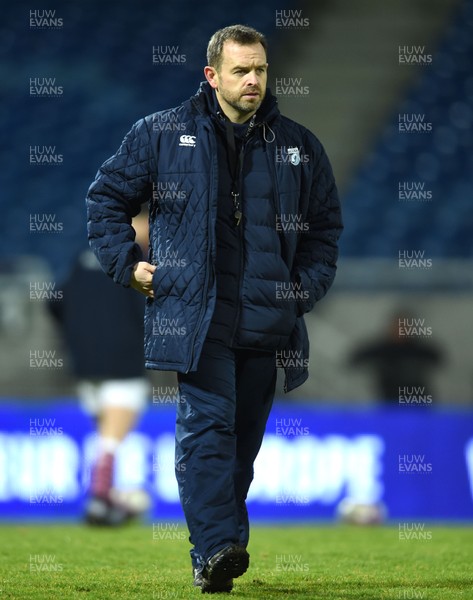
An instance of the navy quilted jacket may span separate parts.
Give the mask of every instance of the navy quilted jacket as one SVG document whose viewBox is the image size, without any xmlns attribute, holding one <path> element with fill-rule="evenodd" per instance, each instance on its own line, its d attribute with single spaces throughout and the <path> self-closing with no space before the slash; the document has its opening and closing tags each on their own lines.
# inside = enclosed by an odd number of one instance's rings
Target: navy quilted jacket
<svg viewBox="0 0 473 600">
<path fill-rule="evenodd" d="M 135 243 L 131 220 L 139 211 L 142 203 L 150 202 L 150 262 L 158 267 L 153 277 L 154 299 L 147 299 L 145 313 L 145 363 L 147 368 L 184 372 L 195 371 L 215 306 L 216 292 L 215 270 L 218 173 L 216 132 L 209 106 L 210 85 L 203 83 L 197 94 L 176 108 L 156 113 L 138 121 L 127 135 L 117 153 L 103 164 L 89 190 L 87 199 L 89 240 L 104 270 L 119 284 L 129 287 L 133 266 L 142 258 L 139 246 Z M 309 344 L 303 316 L 324 296 L 334 279 L 338 252 L 337 242 L 342 229 L 339 201 L 330 164 L 321 144 L 310 131 L 279 113 L 275 99 L 268 90 L 246 143 L 241 177 L 243 256 L 239 303 L 238 347 L 277 351 L 278 364 L 286 370 L 285 390 L 289 391 L 307 380 Z"/>
</svg>

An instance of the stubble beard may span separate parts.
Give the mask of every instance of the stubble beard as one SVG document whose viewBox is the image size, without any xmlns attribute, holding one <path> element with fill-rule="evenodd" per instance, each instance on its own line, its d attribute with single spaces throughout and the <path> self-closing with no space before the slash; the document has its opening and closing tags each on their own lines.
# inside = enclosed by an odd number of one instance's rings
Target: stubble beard
<svg viewBox="0 0 473 600">
<path fill-rule="evenodd" d="M 235 110 L 242 116 L 244 116 L 257 111 L 261 105 L 264 98 L 264 92 L 258 91 L 260 95 L 258 101 L 255 102 L 242 100 L 241 98 L 241 94 L 231 94 L 220 88 L 219 92 L 223 100 L 230 106 Z M 249 90 L 248 93 L 250 93 L 256 90 Z"/>
</svg>

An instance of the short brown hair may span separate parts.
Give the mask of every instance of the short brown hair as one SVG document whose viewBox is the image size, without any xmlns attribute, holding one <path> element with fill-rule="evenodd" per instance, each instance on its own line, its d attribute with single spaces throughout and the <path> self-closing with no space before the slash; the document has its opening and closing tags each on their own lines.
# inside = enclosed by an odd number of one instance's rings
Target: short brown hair
<svg viewBox="0 0 473 600">
<path fill-rule="evenodd" d="M 248 26 L 238 24 L 225 27 L 215 32 L 212 36 L 208 44 L 207 51 L 207 59 L 208 65 L 213 67 L 218 71 L 222 62 L 222 56 L 224 43 L 228 40 L 233 41 L 241 45 L 248 45 L 260 43 L 267 53 L 267 41 L 264 35 L 253 28 Z"/>
</svg>

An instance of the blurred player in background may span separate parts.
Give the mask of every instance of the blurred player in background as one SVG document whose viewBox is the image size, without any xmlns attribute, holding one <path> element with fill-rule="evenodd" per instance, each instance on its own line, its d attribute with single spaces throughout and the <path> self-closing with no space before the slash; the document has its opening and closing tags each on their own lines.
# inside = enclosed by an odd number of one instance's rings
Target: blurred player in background
<svg viewBox="0 0 473 600">
<path fill-rule="evenodd" d="M 79 255 L 67 281 L 63 285 L 63 301 L 50 304 L 50 309 L 59 323 L 71 357 L 73 373 L 78 380 L 77 391 L 82 407 L 96 419 L 98 433 L 96 457 L 92 468 L 89 495 L 85 517 L 88 523 L 101 525 L 120 525 L 146 508 L 146 495 L 137 493 L 130 497 L 114 489 L 115 456 L 121 443 L 134 426 L 145 406 L 149 395 L 150 387 L 145 375 L 143 351 L 143 317 L 145 300 L 142 296 L 115 285 L 103 272 L 92 251 L 87 249 Z M 133 227 L 136 232 L 136 241 L 146 254 L 148 246 L 148 214 L 143 212 L 133 220 Z"/>
<path fill-rule="evenodd" d="M 428 338 L 420 337 L 414 325 L 404 327 L 402 323 L 415 323 L 415 317 L 408 311 L 400 309 L 391 316 L 382 335 L 363 344 L 349 355 L 349 367 L 365 367 L 370 370 L 378 398 L 381 402 L 396 404 L 402 403 L 401 396 L 406 393 L 412 397 L 412 403 L 421 402 L 431 405 L 433 395 L 431 379 L 434 369 L 440 367 L 444 361 L 444 354 L 438 346 Z"/>
</svg>

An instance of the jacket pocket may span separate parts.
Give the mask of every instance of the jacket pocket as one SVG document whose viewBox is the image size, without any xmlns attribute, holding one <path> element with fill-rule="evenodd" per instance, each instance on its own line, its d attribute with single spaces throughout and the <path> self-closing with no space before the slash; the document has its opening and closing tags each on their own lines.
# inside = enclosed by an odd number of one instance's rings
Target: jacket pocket
<svg viewBox="0 0 473 600">
<path fill-rule="evenodd" d="M 168 270 L 164 267 L 158 265 L 154 273 L 153 272 L 152 285 L 154 293 L 154 301 L 157 306 L 161 307 L 164 301 L 169 294 L 170 288 L 170 279 Z"/>
</svg>

